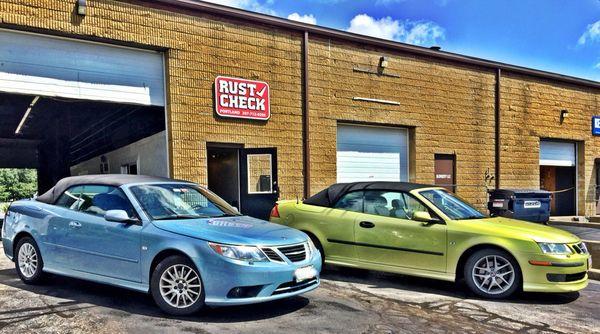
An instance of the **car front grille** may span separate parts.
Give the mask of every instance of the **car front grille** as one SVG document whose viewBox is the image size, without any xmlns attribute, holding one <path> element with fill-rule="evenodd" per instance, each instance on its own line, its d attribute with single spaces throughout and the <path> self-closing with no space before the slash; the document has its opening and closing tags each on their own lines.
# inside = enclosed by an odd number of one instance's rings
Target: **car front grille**
<svg viewBox="0 0 600 334">
<path fill-rule="evenodd" d="M 571 245 L 571 248 L 578 254 L 588 254 L 588 250 L 586 246 L 583 242 L 580 243 Z"/>
<path fill-rule="evenodd" d="M 268 259 L 274 262 L 284 263 L 286 259 L 293 263 L 302 262 L 308 258 L 307 253 L 308 248 L 308 244 L 304 243 L 302 244 L 288 245 L 284 246 L 272 247 L 261 247 L 261 249 Z"/>
<path fill-rule="evenodd" d="M 266 248 L 261 248 L 264 253 L 269 259 L 270 260 L 276 262 L 285 262 L 277 253 L 276 251 L 270 248 L 268 248 L 264 247 Z"/>
<path fill-rule="evenodd" d="M 579 272 L 581 273 L 569 274 L 547 274 L 547 277 L 548 281 L 553 282 L 573 282 L 581 280 L 585 278 L 586 274 L 586 272 Z"/>
<path fill-rule="evenodd" d="M 286 257 L 292 262 L 300 262 L 305 260 L 307 256 L 306 248 L 306 244 L 301 244 L 297 245 L 283 247 L 279 247 L 278 250 Z"/>
</svg>

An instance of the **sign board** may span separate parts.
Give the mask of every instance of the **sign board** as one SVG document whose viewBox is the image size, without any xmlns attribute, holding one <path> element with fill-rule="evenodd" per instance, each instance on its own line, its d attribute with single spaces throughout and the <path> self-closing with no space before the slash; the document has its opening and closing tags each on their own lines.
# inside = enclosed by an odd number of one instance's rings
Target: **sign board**
<svg viewBox="0 0 600 334">
<path fill-rule="evenodd" d="M 217 115 L 222 117 L 261 120 L 265 121 L 269 119 L 271 115 L 270 110 L 270 86 L 265 82 L 220 76 L 215 79 L 215 106 Z"/>
<path fill-rule="evenodd" d="M 592 134 L 595 136 L 600 136 L 600 116 L 593 116 L 592 119 Z"/>
</svg>

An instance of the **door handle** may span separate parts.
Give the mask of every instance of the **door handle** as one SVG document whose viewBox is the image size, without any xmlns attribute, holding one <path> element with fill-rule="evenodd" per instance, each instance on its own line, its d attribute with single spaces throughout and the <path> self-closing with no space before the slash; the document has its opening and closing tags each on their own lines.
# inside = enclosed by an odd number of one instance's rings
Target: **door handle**
<svg viewBox="0 0 600 334">
<path fill-rule="evenodd" d="M 359 223 L 359 226 L 363 228 L 374 228 L 375 226 L 376 225 L 371 222 L 365 221 L 363 221 Z"/>
<path fill-rule="evenodd" d="M 76 229 L 78 229 L 82 227 L 81 223 L 73 221 L 72 221 L 69 223 L 69 227 Z"/>
</svg>

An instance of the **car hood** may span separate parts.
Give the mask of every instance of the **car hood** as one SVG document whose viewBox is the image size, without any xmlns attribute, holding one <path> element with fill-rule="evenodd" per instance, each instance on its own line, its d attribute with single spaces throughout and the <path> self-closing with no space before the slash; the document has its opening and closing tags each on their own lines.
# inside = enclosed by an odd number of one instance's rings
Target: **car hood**
<svg viewBox="0 0 600 334">
<path fill-rule="evenodd" d="M 464 221 L 465 223 L 476 224 L 487 229 L 492 234 L 510 237 L 528 238 L 537 242 L 560 243 L 575 243 L 581 241 L 578 237 L 566 231 L 556 228 L 541 224 L 500 217 Z"/>
<path fill-rule="evenodd" d="M 239 216 L 235 217 L 231 217 L 204 219 L 194 219 L 153 221 L 153 224 L 159 229 L 178 234 L 209 241 L 220 243 L 236 245 L 282 245 L 305 242 L 307 241 L 307 236 L 303 232 L 284 226 L 246 216 Z"/>
</svg>

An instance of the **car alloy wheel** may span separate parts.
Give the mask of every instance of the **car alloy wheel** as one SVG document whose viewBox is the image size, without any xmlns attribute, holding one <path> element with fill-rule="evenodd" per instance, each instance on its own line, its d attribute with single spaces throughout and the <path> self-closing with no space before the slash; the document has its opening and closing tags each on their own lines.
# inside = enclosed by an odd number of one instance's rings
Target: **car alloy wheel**
<svg viewBox="0 0 600 334">
<path fill-rule="evenodd" d="M 494 255 L 490 255 L 482 258 L 476 263 L 472 270 L 472 277 L 475 284 L 482 292 L 489 294 L 496 295 L 504 293 L 512 288 L 515 280 L 515 272 L 514 268 L 510 262 L 502 256 Z"/>
<path fill-rule="evenodd" d="M 23 243 L 19 249 L 18 256 L 18 264 L 21 274 L 25 277 L 29 279 L 33 277 L 36 274 L 38 266 L 38 256 L 36 251 L 33 245 L 29 243 Z"/>
<path fill-rule="evenodd" d="M 159 288 L 162 297 L 165 302 L 171 306 L 180 309 L 184 309 L 189 307 L 198 301 L 202 292 L 202 284 L 198 275 L 194 269 L 182 264 L 178 264 L 170 267 L 164 271 L 160 278 Z"/>
<path fill-rule="evenodd" d="M 520 289 L 522 280 L 520 267 L 514 258 L 507 252 L 499 249 L 491 248 L 487 248 L 478 251 L 471 255 L 467 260 L 464 267 L 464 277 L 468 287 L 476 294 L 484 298 L 497 299 L 505 298 L 510 296 Z"/>
<path fill-rule="evenodd" d="M 36 284 L 41 282 L 44 277 L 43 270 L 44 263 L 39 249 L 34 240 L 30 237 L 26 237 L 19 240 L 15 249 L 15 266 L 19 276 L 24 283 L 29 284 Z"/>
<path fill-rule="evenodd" d="M 173 255 L 162 260 L 154 269 L 151 277 L 150 292 L 157 305 L 166 313 L 177 316 L 183 316 L 190 315 L 198 311 L 204 306 L 205 294 L 201 273 L 190 259 L 182 255 Z"/>
</svg>

